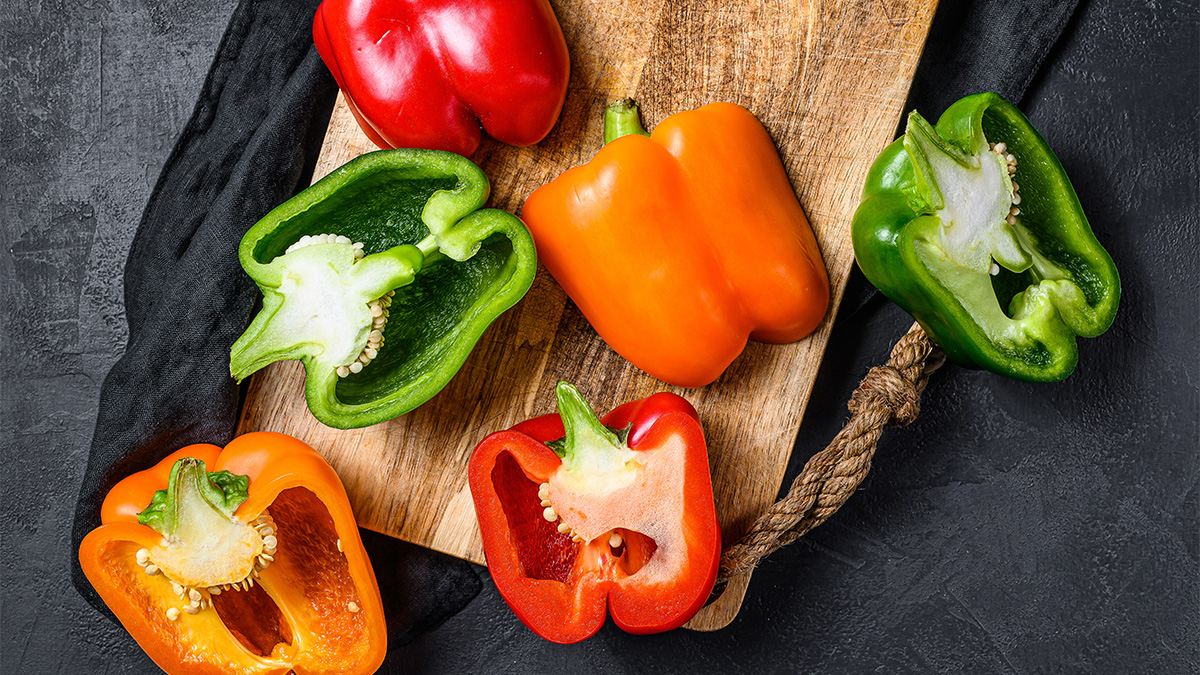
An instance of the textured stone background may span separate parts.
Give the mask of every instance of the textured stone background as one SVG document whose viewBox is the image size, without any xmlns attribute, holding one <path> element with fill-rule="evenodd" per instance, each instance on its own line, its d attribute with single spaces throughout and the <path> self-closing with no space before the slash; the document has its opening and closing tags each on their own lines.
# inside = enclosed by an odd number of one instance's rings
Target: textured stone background
<svg viewBox="0 0 1200 675">
<path fill-rule="evenodd" d="M 539 641 L 512 617 L 490 583 L 466 610 L 401 651 L 405 670 L 441 672 L 899 671 L 914 672 L 1200 672 L 1200 507 L 1198 495 L 1200 388 L 1197 155 L 1200 108 L 1196 2 L 1094 0 L 1086 4 L 1021 105 L 1067 166 L 1099 238 L 1116 260 L 1125 284 L 1121 312 L 1109 334 L 1083 343 L 1080 369 L 1063 384 L 1031 385 L 950 366 L 933 378 L 918 423 L 886 434 L 863 490 L 827 524 L 762 564 L 738 619 L 724 631 L 633 637 L 609 626 L 587 643 L 566 648 Z M 5 290 L 0 438 L 3 454 L 0 637 L 0 673 L 151 673 L 155 669 L 126 634 L 84 604 L 69 583 L 69 524 L 92 430 L 99 386 L 125 341 L 120 275 L 129 242 L 151 187 L 188 114 L 235 1 L 45 0 L 0 15 L 0 265 Z M 847 416 L 843 403 L 868 366 L 885 359 L 888 345 L 910 322 L 900 310 L 865 290 L 859 276 L 840 321 L 797 446 L 792 472 L 828 440 Z"/>
</svg>

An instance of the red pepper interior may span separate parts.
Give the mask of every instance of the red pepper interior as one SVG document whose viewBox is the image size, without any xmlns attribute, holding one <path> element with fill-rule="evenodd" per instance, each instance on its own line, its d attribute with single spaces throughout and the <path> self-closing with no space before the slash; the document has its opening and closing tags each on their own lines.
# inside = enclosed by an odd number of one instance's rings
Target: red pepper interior
<svg viewBox="0 0 1200 675">
<path fill-rule="evenodd" d="M 558 532 L 557 524 L 545 520 L 538 495 L 539 483 L 527 476 L 510 453 L 504 452 L 497 456 L 492 473 L 494 487 L 508 522 L 509 532 L 526 577 L 568 583 L 579 546 L 566 534 Z"/>
<path fill-rule="evenodd" d="M 507 520 L 510 535 L 526 578 L 572 583 L 572 572 L 580 572 L 586 569 L 617 568 L 619 576 L 631 576 L 641 569 L 651 558 L 657 549 L 656 541 L 646 535 L 622 528 L 616 531 L 622 536 L 622 544 L 614 549 L 592 545 L 581 562 L 579 571 L 574 569 L 583 547 L 572 541 L 570 535 L 557 531 L 558 522 L 547 521 L 543 516 L 544 509 L 538 496 L 539 482 L 529 477 L 509 452 L 497 456 L 492 473 L 493 484 Z"/>
<path fill-rule="evenodd" d="M 651 538 L 640 533 L 623 529 L 618 530 L 623 540 L 622 545 L 613 551 L 613 556 L 619 556 L 618 566 L 625 576 L 631 576 L 641 569 L 652 557 L 657 548 L 656 542 Z"/>
<path fill-rule="evenodd" d="M 290 644 L 292 639 L 291 632 L 284 617 L 274 602 L 260 586 L 256 585 L 248 591 L 231 591 L 218 595 L 212 596 L 213 606 L 227 628 L 250 652 L 260 656 L 269 656 L 277 643 Z"/>
</svg>

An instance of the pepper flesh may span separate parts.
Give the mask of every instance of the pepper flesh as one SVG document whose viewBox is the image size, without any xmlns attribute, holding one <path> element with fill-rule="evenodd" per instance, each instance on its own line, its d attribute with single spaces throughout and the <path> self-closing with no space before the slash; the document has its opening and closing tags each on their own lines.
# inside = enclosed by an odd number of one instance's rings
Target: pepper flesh
<svg viewBox="0 0 1200 675">
<path fill-rule="evenodd" d="M 86 536 L 80 546 L 80 562 L 85 575 L 121 623 L 156 664 L 168 673 L 287 673 L 372 673 L 379 667 L 386 651 L 386 630 L 377 582 L 362 544 L 345 491 L 332 468 L 316 451 L 292 437 L 270 432 L 255 432 L 238 437 L 223 449 L 203 443 L 182 448 L 148 470 L 131 475 L 114 486 L 101 506 L 101 525 Z M 149 573 L 138 562 L 136 552 L 171 545 L 172 538 L 138 521 L 138 515 L 167 484 L 175 464 L 184 458 L 201 462 L 209 469 L 248 477 L 246 496 L 233 513 L 233 525 L 253 523 L 270 509 L 278 549 L 271 563 L 249 579 L 245 589 L 203 594 L 205 608 L 193 614 L 179 613 L 180 601 L 166 573 Z"/>
<path fill-rule="evenodd" d="M 579 642 L 600 630 L 608 610 L 619 627 L 633 633 L 661 632 L 681 626 L 704 604 L 713 588 L 720 556 L 720 539 L 703 436 L 695 410 L 681 397 L 666 392 L 625 404 L 598 421 L 574 388 L 561 382 L 556 390 L 561 414 L 541 416 L 488 436 L 476 447 L 469 466 L 469 478 L 491 576 L 516 616 L 542 638 L 561 643 Z"/>
<path fill-rule="evenodd" d="M 533 234 L 543 263 L 603 338 L 617 352 L 650 375 L 679 386 L 698 387 L 714 381 L 741 352 L 749 338 L 771 343 L 790 343 L 812 332 L 826 315 L 830 288 L 817 243 L 768 133 L 749 111 L 734 104 L 716 103 L 668 117 L 648 135 L 639 125 L 636 105 L 627 100 L 610 107 L 606 114 L 606 144 L 590 163 L 571 169 L 534 192 L 524 204 L 522 215 Z"/>
<path fill-rule="evenodd" d="M 991 92 L 966 97 L 948 108 L 933 128 L 917 113 L 911 113 L 905 135 L 886 148 L 870 169 L 852 227 L 856 258 L 867 279 L 911 314 L 950 358 L 965 366 L 985 368 L 1020 380 L 1057 381 L 1069 375 L 1079 359 L 1075 336 L 1094 337 L 1104 332 L 1114 319 L 1120 295 L 1120 280 L 1113 261 L 1095 237 L 1060 162 L 1023 114 L 999 95 Z M 1007 159 L 1014 165 L 1011 175 L 1002 169 Z"/>
<path fill-rule="evenodd" d="M 306 368 L 306 403 L 316 418 L 330 427 L 351 428 L 376 424 L 412 410 L 432 397 L 454 376 L 487 326 L 527 292 L 536 270 L 536 256 L 530 235 L 520 220 L 502 211 L 482 208 L 490 190 L 483 172 L 467 159 L 447 152 L 423 150 L 391 150 L 368 153 L 348 163 L 268 214 L 246 233 L 239 248 L 239 261 L 263 293 L 263 308 L 231 349 L 230 373 L 239 381 L 276 360 L 300 359 Z M 293 248 L 302 236 L 333 232 L 349 241 L 362 242 L 367 255 L 357 260 L 353 243 L 325 243 Z M 349 377 L 337 371 L 350 365 L 369 347 L 372 331 L 380 330 L 377 359 Z M 370 303 L 383 298 L 390 317 L 385 324 L 375 324 Z"/>
<path fill-rule="evenodd" d="M 477 150 L 481 135 L 480 126 L 500 142 L 520 146 L 535 144 L 547 135 L 558 118 L 565 99 L 570 67 L 564 35 L 547 0 L 324 0 L 314 17 L 313 34 L 317 50 L 334 76 L 362 130 L 379 148 L 422 148 L 444 150 L 468 156 Z"/>
</svg>

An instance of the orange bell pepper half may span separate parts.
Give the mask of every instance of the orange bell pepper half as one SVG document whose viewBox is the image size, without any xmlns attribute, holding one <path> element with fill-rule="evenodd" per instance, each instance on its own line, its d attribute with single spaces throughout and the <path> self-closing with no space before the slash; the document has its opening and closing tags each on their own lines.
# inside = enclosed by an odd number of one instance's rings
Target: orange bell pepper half
<svg viewBox="0 0 1200 675">
<path fill-rule="evenodd" d="M 533 235 L 542 262 L 608 344 L 636 366 L 659 379 L 678 386 L 697 387 L 715 381 L 744 348 L 748 338 L 778 344 L 796 341 L 814 331 L 824 317 L 829 301 L 829 282 L 815 238 L 766 129 L 747 109 L 720 102 L 670 116 L 647 135 L 639 122 L 636 104 L 627 100 L 609 107 L 605 119 L 606 144 L 590 163 L 570 169 L 532 194 L 524 204 L 522 216 Z"/>
<path fill-rule="evenodd" d="M 344 489 L 334 470 L 315 450 L 297 439 L 279 433 L 259 432 L 239 436 L 223 449 L 205 443 L 183 447 L 151 468 L 123 479 L 109 492 L 101 508 L 102 525 L 88 534 L 80 545 L 80 563 L 86 577 L 126 629 L 157 665 L 170 674 L 372 673 L 381 665 L 386 651 L 386 628 L 379 590 Z"/>
</svg>

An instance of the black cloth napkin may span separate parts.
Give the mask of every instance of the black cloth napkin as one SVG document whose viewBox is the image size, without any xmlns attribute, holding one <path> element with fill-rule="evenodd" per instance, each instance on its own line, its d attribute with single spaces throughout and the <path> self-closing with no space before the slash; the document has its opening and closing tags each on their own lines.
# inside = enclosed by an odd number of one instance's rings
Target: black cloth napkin
<svg viewBox="0 0 1200 675">
<path fill-rule="evenodd" d="M 125 298 L 129 335 L 126 352 L 105 378 L 88 464 L 75 514 L 73 551 L 86 534 L 99 525 L 99 506 L 115 482 L 154 463 L 185 444 L 204 442 L 224 445 L 235 435 L 241 394 L 229 374 L 229 347 L 247 325 L 259 292 L 237 262 L 237 247 L 245 231 L 263 215 L 308 185 L 338 88 L 312 45 L 311 27 L 318 0 L 243 0 L 234 12 L 194 110 L 154 188 L 133 241 L 125 271 Z M 470 564 L 377 534 L 362 533 L 380 585 L 388 621 L 389 647 L 402 645 L 465 606 L 483 586 Z M 83 575 L 76 558 L 72 578 L 79 592 L 102 613 L 113 617 Z"/>
<path fill-rule="evenodd" d="M 237 262 L 236 250 L 242 234 L 261 217 L 309 183 L 337 88 L 311 44 L 311 22 L 317 0 L 243 0 L 233 15 L 192 116 L 159 177 L 133 241 L 124 276 L 129 337 L 126 352 L 104 380 L 95 434 L 76 512 L 73 537 L 75 550 L 84 535 L 99 524 L 99 505 L 115 481 L 150 466 L 182 445 L 199 442 L 224 444 L 233 437 L 240 405 L 239 391 L 228 374 L 228 349 L 247 324 L 258 293 Z M 992 89 L 1017 102 L 1075 11 L 1077 1 L 942 0 L 908 102 L 932 119 L 958 97 Z M 363 532 L 388 613 L 389 647 L 401 646 L 464 607 L 481 589 L 480 577 L 469 564 L 370 532 Z M 872 290 L 858 271 L 854 272 L 817 385 L 822 390 L 848 393 L 856 385 L 863 344 L 891 344 L 912 321 Z M 813 398 L 791 472 L 835 433 L 840 414 L 820 414 L 824 397 Z M 74 586 L 98 610 L 112 617 L 74 561 Z M 886 358 L 885 348 L 871 359 Z"/>
</svg>

